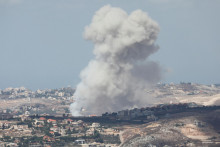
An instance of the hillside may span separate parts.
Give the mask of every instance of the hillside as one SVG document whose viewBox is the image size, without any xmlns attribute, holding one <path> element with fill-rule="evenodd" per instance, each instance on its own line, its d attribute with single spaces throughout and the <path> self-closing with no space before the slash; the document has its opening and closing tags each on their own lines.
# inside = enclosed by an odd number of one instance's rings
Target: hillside
<svg viewBox="0 0 220 147">
<path fill-rule="evenodd" d="M 220 110 L 213 111 L 209 111 L 200 113 L 198 112 L 186 112 L 174 114 L 171 114 L 157 121 L 156 121 L 138 126 L 123 126 L 124 130 L 121 133 L 120 137 L 122 142 L 121 147 L 133 147 L 140 146 L 145 147 L 152 146 L 156 147 L 157 146 L 216 146 L 216 147 L 220 145 Z"/>
</svg>

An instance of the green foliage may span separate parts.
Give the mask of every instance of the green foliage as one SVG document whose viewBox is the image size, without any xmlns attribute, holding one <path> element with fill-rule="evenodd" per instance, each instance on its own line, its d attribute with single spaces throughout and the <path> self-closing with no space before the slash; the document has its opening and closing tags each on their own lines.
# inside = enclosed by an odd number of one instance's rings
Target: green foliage
<svg viewBox="0 0 220 147">
<path fill-rule="evenodd" d="M 67 143 L 63 141 L 56 141 L 52 143 L 51 146 L 54 147 L 60 147 L 65 145 Z"/>
<path fill-rule="evenodd" d="M 176 123 L 175 126 L 177 127 L 181 127 L 185 125 L 184 123 Z"/>
<path fill-rule="evenodd" d="M 20 143 L 17 145 L 24 147 L 28 147 L 30 143 L 39 143 L 43 145 L 43 138 L 42 137 L 32 136 L 34 137 L 27 138 L 21 137 L 20 139 Z"/>
<path fill-rule="evenodd" d="M 70 127 L 66 132 L 66 134 L 72 134 L 72 130 L 71 132 Z"/>
<path fill-rule="evenodd" d="M 77 138 L 69 136 L 63 136 L 65 137 L 60 137 L 60 141 L 68 142 L 72 142 L 76 140 Z"/>
<path fill-rule="evenodd" d="M 94 135 L 93 135 L 95 139 L 100 138 L 100 134 L 96 129 L 94 132 Z"/>
<path fill-rule="evenodd" d="M 3 140 L 7 142 L 11 141 L 11 137 L 9 136 L 5 136 L 4 135 Z"/>
<path fill-rule="evenodd" d="M 33 127 L 32 122 L 33 121 L 27 120 L 26 120 L 22 122 L 21 121 L 16 124 L 19 125 L 28 125 L 29 128 Z"/>
<path fill-rule="evenodd" d="M 54 135 L 56 136 L 60 136 L 62 135 L 57 132 L 54 132 Z"/>
<path fill-rule="evenodd" d="M 103 138 L 99 137 L 100 138 L 96 138 L 95 141 L 98 142 L 103 143 L 104 142 Z"/>
<path fill-rule="evenodd" d="M 43 142 L 42 137 L 33 136 L 33 138 L 32 136 L 29 140 L 28 138 L 29 142 L 42 142 L 42 140 Z"/>
<path fill-rule="evenodd" d="M 218 138 L 215 136 L 212 137 L 208 139 L 213 140 L 214 140 Z"/>
</svg>

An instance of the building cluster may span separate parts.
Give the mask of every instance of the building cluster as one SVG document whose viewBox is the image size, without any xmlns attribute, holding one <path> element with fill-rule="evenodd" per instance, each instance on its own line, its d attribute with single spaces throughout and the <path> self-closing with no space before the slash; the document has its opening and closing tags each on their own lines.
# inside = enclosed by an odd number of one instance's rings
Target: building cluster
<svg viewBox="0 0 220 147">
<path fill-rule="evenodd" d="M 0 89 L 0 98 L 3 99 L 11 99 L 28 98 L 40 98 L 57 99 L 64 99 L 64 100 L 68 99 L 72 99 L 75 91 L 76 90 L 70 87 L 61 88 L 57 89 L 50 89 L 40 90 L 32 91 L 24 87 L 16 88 L 12 88 L 10 87 L 3 90 Z"/>
<path fill-rule="evenodd" d="M 176 104 L 161 104 L 153 107 L 149 107 L 137 109 L 137 108 L 129 110 L 123 110 L 118 112 L 110 113 L 106 113 L 101 116 L 89 117 L 70 117 L 65 115 L 61 117 L 52 116 L 44 115 L 35 115 L 30 116 L 27 114 L 7 116 L 8 112 L 3 110 L 2 114 L 6 114 L 0 118 L 0 146 L 28 146 L 32 147 L 51 146 L 68 146 L 103 147 L 118 146 L 120 143 L 120 127 L 113 127 L 113 123 L 125 123 L 123 122 L 132 123 L 143 122 L 143 123 L 157 120 L 166 117 L 170 114 L 182 112 L 194 112 L 198 111 L 201 112 L 204 110 L 214 110 L 219 109 L 220 106 L 201 106 L 194 103 L 180 103 Z M 198 121 L 194 121 L 195 125 L 202 127 L 206 125 Z"/>
<path fill-rule="evenodd" d="M 136 109 L 128 110 L 123 110 L 118 112 L 117 117 L 120 119 L 126 120 L 135 119 L 135 118 L 145 116 L 149 118 L 147 119 L 150 119 L 154 117 L 155 117 L 153 111 L 147 109 L 141 108 L 143 109 L 139 109 L 135 108 Z"/>
<path fill-rule="evenodd" d="M 114 147 L 118 146 L 120 142 L 119 135 L 119 130 L 109 127 L 104 126 L 97 122 L 85 122 L 81 120 L 77 120 L 71 119 L 67 117 L 60 118 L 49 118 L 46 116 L 36 117 L 34 118 L 27 115 L 19 115 L 21 116 L 16 116 L 12 118 L 0 120 L 0 146 L 8 146 L 12 147 L 21 146 L 28 146 L 33 147 L 40 146 L 38 147 L 49 146 L 64 146 L 62 145 L 72 146 L 77 145 L 87 147 L 93 146 L 94 147 Z M 110 137 L 113 140 L 109 140 Z"/>
<path fill-rule="evenodd" d="M 111 124 L 111 122 L 145 122 L 154 121 L 163 117 L 167 117 L 171 114 L 174 113 L 190 111 L 191 109 L 196 110 L 209 109 L 209 108 L 198 105 L 195 103 L 184 103 L 186 104 L 179 103 L 161 104 L 153 107 L 137 108 L 110 113 L 106 113 L 101 116 L 90 118 L 85 117 L 81 119 L 70 117 L 69 110 L 69 106 L 73 101 L 74 89 L 69 87 L 65 88 L 32 91 L 22 87 L 18 88 L 7 88 L 3 90 L 0 90 L 0 102 L 6 102 L 3 104 L 8 104 L 9 101 L 13 101 L 13 107 L 0 107 L 0 146 L 28 146 L 32 147 L 51 146 L 72 146 L 111 147 L 118 146 L 120 143 L 120 132 L 116 127 L 104 126 L 103 123 Z M 192 95 L 204 93 L 214 93 L 219 91 L 219 86 L 214 85 L 208 86 L 202 89 L 200 85 L 196 85 L 191 83 L 182 83 L 178 85 L 172 84 L 160 84 L 156 85 L 156 89 L 158 89 L 161 97 L 178 94 L 183 94 Z M 196 125 L 201 126 L 205 126 L 200 122 L 195 122 Z M 154 89 L 150 91 L 146 91 L 146 93 L 154 93 Z M 20 100 L 24 100 L 23 102 L 19 104 Z M 213 105 L 210 109 L 215 109 Z"/>
<path fill-rule="evenodd" d="M 74 92 L 75 90 L 73 88 L 69 87 L 57 89 L 38 90 L 34 91 L 34 92 L 23 87 L 19 87 L 21 88 L 7 88 L 3 90 L 0 90 L 0 116 L 1 118 L 1 114 L 6 113 L 6 112 L 14 115 L 19 115 L 23 114 L 30 115 L 39 114 L 58 115 L 63 116 L 61 115 L 65 114 L 69 113 L 69 105 L 74 102 L 73 97 Z"/>
<path fill-rule="evenodd" d="M 48 106 L 44 104 L 40 104 L 36 103 L 34 104 L 30 104 L 22 105 L 6 109 L 1 109 L 0 107 L 0 118 L 9 118 L 13 115 L 15 115 L 17 116 L 22 114 L 29 115 L 43 114 L 48 115 L 54 115 L 61 116 L 65 114 L 66 115 L 68 114 L 69 116 L 69 104 L 62 105 L 62 107 L 58 107 L 57 105 L 50 105 L 48 108 Z"/>
<path fill-rule="evenodd" d="M 117 112 L 109 113 L 105 112 L 107 113 L 102 114 L 102 117 L 111 119 L 124 120 L 145 120 L 150 121 L 157 120 L 159 116 L 162 116 L 167 115 L 170 113 L 174 113 L 186 110 L 188 110 L 188 111 L 192 108 L 201 108 L 202 106 L 203 105 L 199 105 L 193 102 L 191 103 L 187 103 L 169 104 L 160 104 L 156 106 L 152 107 L 140 108 L 141 109 L 136 108 L 129 110 L 122 110 Z"/>
</svg>

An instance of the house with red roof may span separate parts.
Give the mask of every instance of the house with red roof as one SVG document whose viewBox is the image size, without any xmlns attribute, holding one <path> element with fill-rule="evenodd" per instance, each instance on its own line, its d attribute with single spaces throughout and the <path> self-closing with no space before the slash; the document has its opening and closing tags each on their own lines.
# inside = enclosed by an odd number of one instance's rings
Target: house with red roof
<svg viewBox="0 0 220 147">
<path fill-rule="evenodd" d="M 39 120 L 44 121 L 46 121 L 46 118 L 44 117 L 40 117 Z"/>
<path fill-rule="evenodd" d="M 64 122 L 64 124 L 70 124 L 74 121 L 71 119 L 66 119 L 62 122 Z"/>
<path fill-rule="evenodd" d="M 49 123 L 56 124 L 56 120 L 52 119 L 48 119 L 47 122 Z"/>
</svg>

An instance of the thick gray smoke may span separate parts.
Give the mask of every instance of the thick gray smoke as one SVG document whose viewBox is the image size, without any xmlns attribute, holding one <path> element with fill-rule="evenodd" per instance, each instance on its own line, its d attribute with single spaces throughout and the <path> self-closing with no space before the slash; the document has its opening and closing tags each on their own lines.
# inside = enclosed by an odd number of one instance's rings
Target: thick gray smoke
<svg viewBox="0 0 220 147">
<path fill-rule="evenodd" d="M 104 112 L 111 112 L 129 108 L 145 106 L 154 101 L 147 95 L 146 91 L 149 87 L 156 83 L 160 80 L 160 67 L 156 62 L 148 61 L 147 58 L 153 53 L 157 51 L 159 47 L 155 43 L 159 29 L 158 24 L 154 21 L 144 12 L 140 10 L 136 10 L 129 15 L 126 12 L 119 8 L 112 7 L 108 5 L 98 10 L 95 14 L 90 25 L 85 28 L 85 38 L 92 41 L 94 44 L 94 49 L 95 59 L 91 60 L 87 67 L 80 73 L 81 81 L 78 85 L 74 96 L 76 100 L 70 107 L 73 116 L 82 115 L 81 109 L 83 108 L 87 111 L 83 112 L 87 115 L 90 114 L 96 114 L 98 115 Z"/>
</svg>

